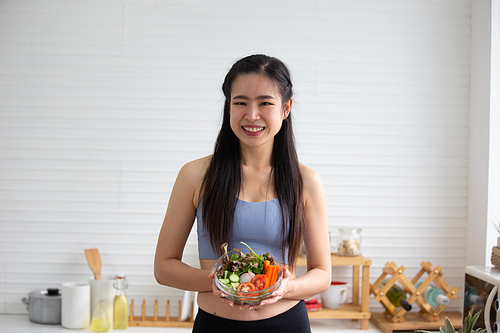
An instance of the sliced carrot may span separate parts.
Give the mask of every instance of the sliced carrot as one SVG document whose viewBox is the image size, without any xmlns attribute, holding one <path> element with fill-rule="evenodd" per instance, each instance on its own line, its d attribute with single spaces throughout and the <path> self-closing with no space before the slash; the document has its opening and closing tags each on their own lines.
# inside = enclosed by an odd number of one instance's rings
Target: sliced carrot
<svg viewBox="0 0 500 333">
<path fill-rule="evenodd" d="M 271 265 L 269 265 L 268 268 L 268 274 L 265 274 L 269 276 L 268 286 L 266 287 L 269 287 L 275 284 L 277 277 L 279 269 L 279 266 Z"/>
<path fill-rule="evenodd" d="M 274 284 L 272 280 L 274 274 L 274 270 L 273 267 L 275 267 L 270 265 L 268 269 L 268 283 L 267 287 L 269 287 L 273 285 Z"/>
<path fill-rule="evenodd" d="M 266 272 L 267 268 L 270 264 L 270 261 L 268 260 L 264 260 L 263 263 L 264 273 Z"/>
<path fill-rule="evenodd" d="M 274 273 L 274 267 L 278 267 L 276 266 L 268 264 L 265 270 L 265 275 L 268 277 L 267 282 L 265 288 L 267 288 L 272 285 L 275 283 L 271 281 Z"/>
<path fill-rule="evenodd" d="M 279 266 L 273 266 L 274 272 L 273 270 L 273 275 L 271 280 L 271 284 L 269 285 L 274 285 L 276 282 L 279 270 Z"/>
<path fill-rule="evenodd" d="M 269 287 L 270 279 L 270 275 L 268 274 L 269 270 L 269 268 L 267 268 L 267 270 L 265 274 L 267 277 L 266 283 L 264 289 L 268 288 Z"/>
</svg>

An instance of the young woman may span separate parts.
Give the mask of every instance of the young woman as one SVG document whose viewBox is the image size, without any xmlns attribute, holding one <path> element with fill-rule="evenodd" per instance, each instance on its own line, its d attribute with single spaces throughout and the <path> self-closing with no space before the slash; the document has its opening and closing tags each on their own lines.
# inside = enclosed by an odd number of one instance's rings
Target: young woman
<svg viewBox="0 0 500 333">
<path fill-rule="evenodd" d="M 310 332 L 309 320 L 303 300 L 326 290 L 330 286 L 331 268 L 326 203 L 321 180 L 316 172 L 298 162 L 292 128 L 292 84 L 287 67 L 278 59 L 263 55 L 254 55 L 238 60 L 227 74 L 222 87 L 225 98 L 222 126 L 216 141 L 213 155 L 190 162 L 182 167 L 173 188 L 159 236 L 155 258 L 155 278 L 160 284 L 185 290 L 198 291 L 199 309 L 192 332 L 217 332 L 233 328 L 237 332 L 277 332 L 285 329 L 289 332 Z M 241 246 L 240 240 L 253 247 L 267 251 L 286 264 L 282 284 L 272 295 L 256 306 L 239 306 L 226 299 L 214 284 L 213 266 L 222 253 L 221 245 L 227 241 L 230 249 Z M 189 266 L 181 261 L 185 245 L 196 218 L 197 223 L 200 269 Z M 298 278 L 294 273 L 294 266 L 303 239 L 307 255 L 307 272 Z"/>
</svg>

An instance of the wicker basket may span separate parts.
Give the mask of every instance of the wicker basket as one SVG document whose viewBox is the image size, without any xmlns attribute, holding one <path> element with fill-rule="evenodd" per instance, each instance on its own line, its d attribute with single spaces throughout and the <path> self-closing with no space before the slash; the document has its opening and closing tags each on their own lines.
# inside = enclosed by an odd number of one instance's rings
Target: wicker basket
<svg viewBox="0 0 500 333">
<path fill-rule="evenodd" d="M 492 250 L 491 261 L 492 265 L 500 269 L 500 248 L 496 246 L 493 246 Z"/>
</svg>

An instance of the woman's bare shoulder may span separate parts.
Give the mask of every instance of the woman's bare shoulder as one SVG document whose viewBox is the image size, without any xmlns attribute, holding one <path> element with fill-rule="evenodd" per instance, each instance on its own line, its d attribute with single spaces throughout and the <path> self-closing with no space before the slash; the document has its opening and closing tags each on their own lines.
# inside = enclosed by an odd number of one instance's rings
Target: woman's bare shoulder
<svg viewBox="0 0 500 333">
<path fill-rule="evenodd" d="M 207 156 L 189 162 L 182 166 L 177 178 L 177 182 L 187 189 L 188 189 L 192 196 L 193 200 L 193 205 L 197 207 L 201 198 L 201 193 L 203 182 L 205 175 L 210 163 L 212 156 Z"/>
<path fill-rule="evenodd" d="M 319 174 L 313 169 L 305 165 L 300 164 L 300 168 L 303 181 L 304 189 L 304 193 L 307 198 L 310 194 L 316 195 L 319 193 L 323 193 L 323 186 L 321 178 Z"/>
<path fill-rule="evenodd" d="M 180 171 L 183 175 L 190 177 L 194 177 L 196 179 L 203 178 L 209 166 L 212 156 L 210 155 L 189 162 L 183 165 Z"/>
<path fill-rule="evenodd" d="M 313 169 L 303 164 L 300 164 L 300 169 L 303 180 L 305 186 L 310 185 L 314 185 L 314 183 L 320 182 L 321 184 L 321 180 L 319 174 Z"/>
</svg>

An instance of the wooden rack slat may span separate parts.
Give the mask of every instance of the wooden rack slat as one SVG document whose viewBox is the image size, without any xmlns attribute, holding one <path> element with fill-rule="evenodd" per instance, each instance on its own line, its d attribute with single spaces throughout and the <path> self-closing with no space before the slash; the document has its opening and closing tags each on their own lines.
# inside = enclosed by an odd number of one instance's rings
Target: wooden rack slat
<svg viewBox="0 0 500 333">
<path fill-rule="evenodd" d="M 191 302 L 191 308 L 190 315 L 186 321 L 181 321 L 181 315 L 182 303 L 179 299 L 178 306 L 178 317 L 170 317 L 170 300 L 167 300 L 166 305 L 166 312 L 165 317 L 158 316 L 158 302 L 155 298 L 154 307 L 154 312 L 153 316 L 146 316 L 146 301 L 144 298 L 141 307 L 141 316 L 134 316 L 134 301 L 132 298 L 130 304 L 129 320 L 128 325 L 131 326 L 158 327 L 192 327 L 194 319 L 193 316 L 193 308 L 194 304 Z"/>
</svg>

